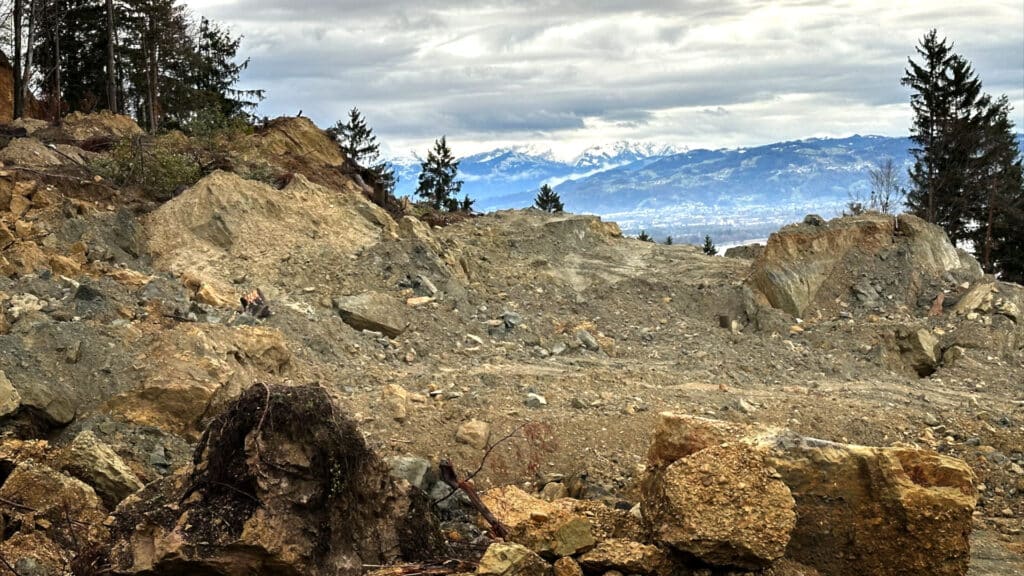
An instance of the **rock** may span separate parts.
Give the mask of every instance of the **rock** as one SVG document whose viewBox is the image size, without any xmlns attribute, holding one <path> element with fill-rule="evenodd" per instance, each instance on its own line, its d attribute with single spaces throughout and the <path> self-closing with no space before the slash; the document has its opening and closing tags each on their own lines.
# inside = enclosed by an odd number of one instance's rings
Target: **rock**
<svg viewBox="0 0 1024 576">
<path fill-rule="evenodd" d="M 765 567 L 783 556 L 796 520 L 794 499 L 785 483 L 774 477 L 775 472 L 766 461 L 763 451 L 744 444 L 733 443 L 706 448 L 676 461 L 663 470 L 655 468 L 644 480 L 641 504 L 643 517 L 657 540 L 711 564 L 756 569 Z"/>
<path fill-rule="evenodd" d="M 579 557 L 579 565 L 588 572 L 602 573 L 611 570 L 617 570 L 626 574 L 652 575 L 665 573 L 669 566 L 669 558 L 664 551 L 655 546 L 621 539 L 608 539 L 601 542 L 592 550 Z"/>
<path fill-rule="evenodd" d="M 73 259 L 59 255 L 52 255 L 49 259 L 49 265 L 54 274 L 65 276 L 72 278 L 79 276 L 82 272 L 81 264 Z"/>
<path fill-rule="evenodd" d="M 757 243 L 738 246 L 726 249 L 723 256 L 730 258 L 753 260 L 760 256 L 764 251 L 764 245 Z"/>
<path fill-rule="evenodd" d="M 387 460 L 390 467 L 390 472 L 393 477 L 406 480 L 412 485 L 426 492 L 436 479 L 436 474 L 434 474 L 432 463 L 427 459 L 411 456 L 400 456 Z"/>
<path fill-rule="evenodd" d="M 559 341 L 552 345 L 550 351 L 551 355 L 556 356 L 563 354 L 566 351 L 567 347 L 565 343 Z"/>
<path fill-rule="evenodd" d="M 781 559 L 763 572 L 760 576 L 821 576 L 820 572 L 813 568 L 788 559 Z"/>
<path fill-rule="evenodd" d="M 210 306 L 226 309 L 238 309 L 240 302 L 234 293 L 217 288 L 212 283 L 202 282 L 195 291 L 195 298 L 197 301 Z"/>
<path fill-rule="evenodd" d="M 480 560 L 475 573 L 479 576 L 549 576 L 552 572 L 552 567 L 536 554 L 520 544 L 496 542 L 490 545 Z"/>
<path fill-rule="evenodd" d="M 120 504 L 111 523 L 116 536 L 110 548 L 111 572 L 124 575 L 161 574 L 272 574 L 284 576 L 355 576 L 364 572 L 363 565 L 393 563 L 400 558 L 413 563 L 443 556 L 444 542 L 425 495 L 391 481 L 387 465 L 366 446 L 362 436 L 340 406 L 333 405 L 326 390 L 317 386 L 270 386 L 249 388 L 210 425 L 210 433 L 197 445 L 193 465 L 177 474 L 154 482 Z"/>
<path fill-rule="evenodd" d="M 17 533 L 0 544 L 0 553 L 4 559 L 11 563 L 18 576 L 58 576 L 66 573 L 67 562 L 64 557 L 62 547 L 47 536 L 43 529 L 34 531 Z"/>
<path fill-rule="evenodd" d="M 821 216 L 814 214 L 807 214 L 803 220 L 804 225 L 817 226 L 824 226 L 828 223 Z"/>
<path fill-rule="evenodd" d="M 0 161 L 5 165 L 21 166 L 36 169 L 50 169 L 61 166 L 69 161 L 62 157 L 58 153 L 35 138 L 14 138 L 0 152 Z"/>
<path fill-rule="evenodd" d="M 576 336 L 581 345 L 591 351 L 599 351 L 600 346 L 596 339 L 586 330 L 582 329 L 576 332 Z"/>
<path fill-rule="evenodd" d="M 333 303 L 339 314 L 344 321 L 355 329 L 377 331 L 393 338 L 403 333 L 409 325 L 409 321 L 405 314 L 404 308 L 399 301 L 386 294 L 378 292 L 366 292 L 358 295 L 333 299 Z"/>
<path fill-rule="evenodd" d="M 527 407 L 533 408 L 537 408 L 548 405 L 545 397 L 536 393 L 528 393 L 524 402 Z"/>
<path fill-rule="evenodd" d="M 969 538 L 977 496 L 972 469 L 962 461 L 915 448 L 880 448 L 846 445 L 799 437 L 791 433 L 763 434 L 756 442 L 770 450 L 768 460 L 794 495 L 798 519 L 786 553 L 788 558 L 815 568 L 824 574 L 842 576 L 869 574 L 880 576 L 923 574 L 938 576 L 961 576 L 966 574 L 970 557 Z"/>
<path fill-rule="evenodd" d="M 481 498 L 497 519 L 508 528 L 511 540 L 527 547 L 532 551 L 548 559 L 574 555 L 590 549 L 596 542 L 592 532 L 592 525 L 588 519 L 574 512 L 571 500 L 548 502 L 531 495 L 514 486 L 506 486 L 486 491 Z"/>
<path fill-rule="evenodd" d="M 892 253 L 901 256 L 886 261 L 885 266 L 891 266 L 894 274 L 900 274 L 900 285 L 892 287 L 899 301 L 915 305 L 920 292 L 930 278 L 940 282 L 947 273 L 964 280 L 976 280 L 976 269 L 963 264 L 961 257 L 940 228 L 910 215 L 900 215 L 897 219 L 876 213 L 835 219 L 826 226 L 791 225 L 771 235 L 762 255 L 756 259 L 746 284 L 764 296 L 770 305 L 795 316 L 803 317 L 819 303 L 831 302 L 848 293 L 852 285 L 848 277 L 860 278 L 862 272 L 870 277 L 884 267 L 879 264 L 879 256 Z M 912 270 L 914 274 L 903 274 L 907 270 Z"/>
<path fill-rule="evenodd" d="M 409 394 L 402 386 L 395 384 L 387 384 L 382 391 L 382 397 L 384 401 L 387 412 L 393 419 L 399 422 L 403 422 L 406 418 L 408 413 Z"/>
<path fill-rule="evenodd" d="M 93 487 L 96 492 L 104 501 L 111 508 L 129 495 L 141 489 L 144 485 L 116 453 L 107 445 L 103 443 L 90 431 L 86 430 L 78 434 L 64 451 L 60 459 L 62 469 Z"/>
<path fill-rule="evenodd" d="M 934 373 L 938 366 L 940 359 L 939 341 L 928 329 L 919 329 L 911 331 L 903 331 L 898 334 L 898 343 L 904 363 L 914 370 L 921 376 L 926 376 Z"/>
<path fill-rule="evenodd" d="M 485 449 L 488 445 L 490 434 L 490 424 L 486 422 L 474 419 L 464 423 L 458 428 L 456 435 L 456 441 L 460 443 L 465 444 L 477 449 Z"/>
<path fill-rule="evenodd" d="M 14 413 L 20 407 L 21 397 L 3 371 L 0 371 L 0 419 Z"/>
<path fill-rule="evenodd" d="M 87 114 L 79 112 L 72 113 L 63 118 L 60 129 L 63 139 L 81 143 L 91 139 L 103 139 L 116 140 L 142 134 L 142 130 L 134 120 L 127 116 L 114 114 L 107 110 L 95 113 Z"/>
<path fill-rule="evenodd" d="M 940 422 L 936 416 L 930 413 L 925 413 L 923 417 L 923 422 L 928 426 L 932 427 L 939 426 Z"/>
<path fill-rule="evenodd" d="M 410 307 L 418 307 L 435 301 L 435 298 L 428 296 L 420 296 L 418 297 L 411 297 L 406 300 L 406 305 Z"/>
<path fill-rule="evenodd" d="M 647 455 L 648 462 L 653 466 L 666 466 L 680 459 L 704 449 L 724 443 L 739 437 L 745 433 L 746 427 L 738 424 L 669 412 L 663 412 L 658 415 L 658 420 Z"/>
<path fill-rule="evenodd" d="M 64 383 L 50 379 L 38 379 L 27 373 L 21 373 L 16 380 L 10 381 L 5 375 L 1 380 L 7 380 L 15 390 L 20 399 L 20 406 L 29 410 L 31 417 L 39 419 L 41 424 L 52 427 L 66 425 L 73 421 L 76 415 L 78 399 L 71 389 Z M 14 397 L 8 396 L 8 402 Z"/>
<path fill-rule="evenodd" d="M 553 576 L 584 576 L 582 569 L 576 561 L 570 557 L 563 557 L 555 561 L 553 565 Z"/>
</svg>

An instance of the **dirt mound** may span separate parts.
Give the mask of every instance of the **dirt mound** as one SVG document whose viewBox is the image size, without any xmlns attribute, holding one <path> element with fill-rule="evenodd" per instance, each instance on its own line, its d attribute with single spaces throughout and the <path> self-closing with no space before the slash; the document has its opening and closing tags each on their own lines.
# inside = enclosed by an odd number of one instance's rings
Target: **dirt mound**
<svg viewBox="0 0 1024 576">
<path fill-rule="evenodd" d="M 309 119 L 304 117 L 281 117 L 271 121 L 266 128 L 251 137 L 254 150 L 252 153 L 268 160 L 283 162 L 289 158 L 300 158 L 324 166 L 340 166 L 347 163 L 347 159 L 335 142 Z"/>
<path fill-rule="evenodd" d="M 230 292 L 232 279 L 258 286 L 299 291 L 306 287 L 329 284 L 332 280 L 321 273 L 327 269 L 332 276 L 345 268 L 350 259 L 364 249 L 377 243 L 396 226 L 388 214 L 358 194 L 334 192 L 310 182 L 299 174 L 282 190 L 226 172 L 215 172 L 161 207 L 148 218 L 146 227 L 148 235 L 147 247 L 157 267 L 179 274 L 187 273 L 212 283 L 223 292 Z"/>
<path fill-rule="evenodd" d="M 367 446 L 353 422 L 334 405 L 323 388 L 317 386 L 285 387 L 254 385 L 212 423 L 197 446 L 193 465 L 186 473 L 152 484 L 117 509 L 112 564 L 119 574 L 208 574 L 361 575 L 364 565 L 407 560 L 424 560 L 444 552 L 440 533 L 422 495 L 398 486 L 390 478 L 387 467 Z"/>
<path fill-rule="evenodd" d="M 950 285 L 955 287 L 959 282 L 977 280 L 981 275 L 980 269 L 970 256 L 955 249 L 941 229 L 911 215 L 890 216 L 873 213 L 836 219 L 824 224 L 807 223 L 789 226 L 771 235 L 763 253 L 754 262 L 748 285 L 762 294 L 770 305 L 795 316 L 803 317 L 821 310 L 830 310 L 855 298 L 866 307 L 885 307 L 896 304 L 918 307 L 918 297 L 930 286 Z"/>
<path fill-rule="evenodd" d="M 86 114 L 79 112 L 70 114 L 63 118 L 60 127 L 47 132 L 47 136 L 54 140 L 65 141 L 81 144 L 91 140 L 117 140 L 142 134 L 142 130 L 134 120 L 127 116 L 112 113 L 106 109 L 98 113 Z"/>
</svg>

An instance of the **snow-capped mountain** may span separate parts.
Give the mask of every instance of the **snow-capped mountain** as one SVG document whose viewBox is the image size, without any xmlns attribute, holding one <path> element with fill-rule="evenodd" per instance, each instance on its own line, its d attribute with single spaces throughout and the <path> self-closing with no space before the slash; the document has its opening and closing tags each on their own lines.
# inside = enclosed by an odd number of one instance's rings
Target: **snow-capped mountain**
<svg viewBox="0 0 1024 576">
<path fill-rule="evenodd" d="M 904 177 L 912 161 L 908 151 L 912 143 L 906 138 L 857 135 L 840 139 L 815 138 L 747 148 L 685 151 L 651 144 L 621 143 L 591 148 L 570 161 L 560 161 L 538 149 L 505 148 L 463 158 L 460 165 L 464 193 L 477 200 L 475 208 L 483 211 L 530 206 L 541 184 L 552 184 L 569 212 L 594 213 L 618 222 L 627 235 L 645 230 L 659 241 L 670 234 L 676 242 L 702 243 L 705 233 L 721 244 L 765 237 L 771 232 L 812 212 L 828 218 L 839 214 L 853 197 L 864 198 L 869 193 L 868 169 L 891 157 Z M 397 194 L 411 196 L 417 184 L 418 163 L 402 172 Z"/>
<path fill-rule="evenodd" d="M 679 151 L 674 147 L 660 144 L 633 142 L 617 142 L 613 144 L 592 147 L 570 160 L 560 160 L 548 149 L 535 145 L 505 147 L 460 158 L 459 174 L 464 183 L 462 192 L 477 200 L 475 207 L 482 210 L 508 208 L 508 198 L 529 196 L 530 202 L 541 184 L 558 185 L 571 180 L 588 177 L 607 170 L 658 158 Z M 400 196 L 413 194 L 417 184 L 421 160 L 416 157 L 391 160 L 400 179 L 395 193 Z"/>
<path fill-rule="evenodd" d="M 685 149 L 676 146 L 647 142 L 637 142 L 619 141 L 609 145 L 599 145 L 588 148 L 575 158 L 572 163 L 575 168 L 583 170 L 608 169 L 647 159 L 671 155 L 685 151 Z"/>
</svg>

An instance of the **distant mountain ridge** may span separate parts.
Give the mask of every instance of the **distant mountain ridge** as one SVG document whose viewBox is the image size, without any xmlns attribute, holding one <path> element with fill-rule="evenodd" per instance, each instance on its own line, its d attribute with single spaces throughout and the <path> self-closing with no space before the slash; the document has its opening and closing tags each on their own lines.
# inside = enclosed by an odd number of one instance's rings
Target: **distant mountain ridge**
<svg viewBox="0 0 1024 576">
<path fill-rule="evenodd" d="M 482 211 L 530 206 L 540 184 L 549 183 L 556 189 L 569 212 L 595 213 L 618 222 L 626 233 L 638 233 L 642 228 L 658 239 L 671 235 L 676 241 L 697 242 L 706 234 L 727 243 L 765 237 L 780 226 L 814 212 L 829 218 L 841 212 L 853 196 L 865 197 L 869 192 L 868 169 L 889 157 L 905 170 L 912 164 L 909 138 L 855 135 L 847 138 L 812 138 L 744 148 L 711 150 L 686 150 L 659 144 L 622 142 L 590 148 L 570 161 L 561 161 L 537 147 L 502 148 L 461 158 L 460 175 L 465 182 L 463 192 L 476 200 L 475 208 Z M 400 178 L 397 195 L 413 195 L 419 170 L 418 162 L 395 165 Z"/>
</svg>

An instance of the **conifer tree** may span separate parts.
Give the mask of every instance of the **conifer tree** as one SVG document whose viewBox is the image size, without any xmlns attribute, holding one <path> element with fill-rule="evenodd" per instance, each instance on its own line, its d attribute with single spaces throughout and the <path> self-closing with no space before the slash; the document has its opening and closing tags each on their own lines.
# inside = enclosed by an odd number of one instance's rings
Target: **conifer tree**
<svg viewBox="0 0 1024 576">
<path fill-rule="evenodd" d="M 641 230 L 640 234 L 637 237 L 638 240 L 645 242 L 654 242 L 653 238 L 649 235 L 647 233 L 645 230 Z"/>
<path fill-rule="evenodd" d="M 710 235 L 706 235 L 704 240 L 704 244 L 702 249 L 705 254 L 709 256 L 713 256 L 717 255 L 718 251 L 713 242 Z"/>
<path fill-rule="evenodd" d="M 452 198 L 461 191 L 462 181 L 457 180 L 459 161 L 455 159 L 446 141 L 446 137 L 442 136 L 435 144 L 434 148 L 428 151 L 427 159 L 421 163 L 421 172 L 418 179 L 417 196 L 426 199 L 435 210 L 447 209 L 452 212 L 458 209 L 458 201 Z M 453 207 L 451 200 L 455 200 Z"/>
<path fill-rule="evenodd" d="M 564 206 L 559 196 L 548 184 L 543 184 L 535 198 L 534 206 L 539 209 L 548 212 L 564 212 Z"/>
<path fill-rule="evenodd" d="M 386 194 L 392 194 L 398 180 L 392 167 L 380 157 L 379 146 L 376 138 L 358 108 L 354 107 L 350 110 L 347 122 L 337 121 L 335 125 L 327 130 L 328 134 L 338 142 L 343 152 L 354 162 L 360 166 L 367 168 L 376 175 Z"/>
<path fill-rule="evenodd" d="M 667 245 L 673 245 L 673 239 L 671 235 L 667 236 L 665 241 L 664 244 Z"/>
<path fill-rule="evenodd" d="M 910 59 L 902 83 L 915 91 L 910 98 L 915 120 L 911 128 L 911 139 L 914 143 L 911 153 L 916 161 L 909 174 L 914 185 L 907 195 L 906 203 L 912 213 L 943 227 L 954 243 L 968 237 L 970 196 L 974 169 L 972 156 L 977 147 L 984 120 L 984 112 L 989 99 L 981 93 L 981 83 L 969 62 L 952 51 L 954 45 L 939 37 L 934 28 L 923 37 L 916 49 L 921 62 Z"/>
</svg>

